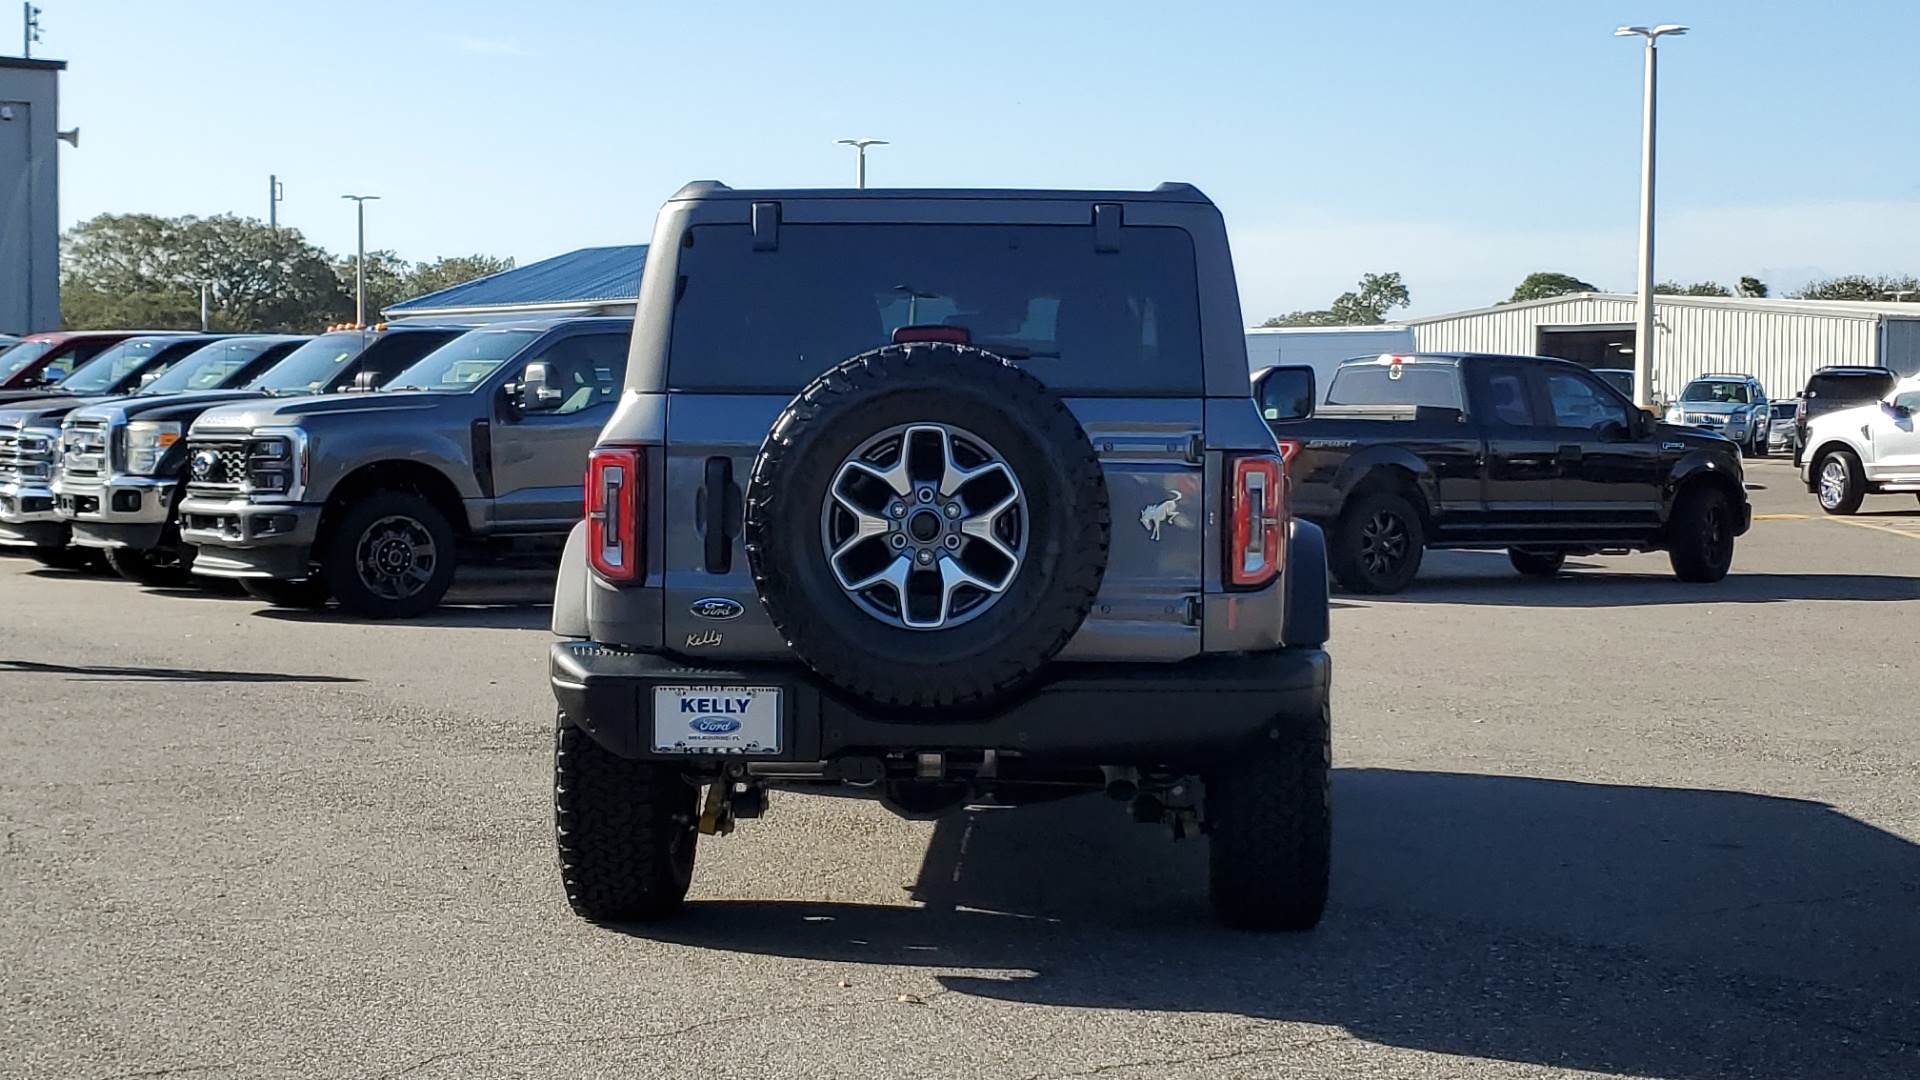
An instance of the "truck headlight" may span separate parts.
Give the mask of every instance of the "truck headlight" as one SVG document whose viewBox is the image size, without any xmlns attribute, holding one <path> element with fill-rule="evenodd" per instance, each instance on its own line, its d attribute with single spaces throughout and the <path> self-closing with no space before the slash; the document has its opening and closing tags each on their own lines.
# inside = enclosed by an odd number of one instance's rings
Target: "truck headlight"
<svg viewBox="0 0 1920 1080">
<path fill-rule="evenodd" d="M 1672 424 L 1682 424 L 1684 421 L 1684 411 L 1677 407 L 1672 407 L 1667 410 L 1665 416 L 1665 422 Z"/>
<path fill-rule="evenodd" d="M 300 447 L 296 447 L 294 438 L 278 435 L 250 438 L 245 445 L 246 465 L 246 490 L 251 493 L 269 495 L 289 495 L 295 492 L 301 479 Z"/>
<path fill-rule="evenodd" d="M 182 424 L 172 421 L 135 421 L 126 425 L 124 439 L 124 462 L 126 470 L 133 475 L 150 476 L 154 474 L 169 450 L 182 437 Z"/>
</svg>

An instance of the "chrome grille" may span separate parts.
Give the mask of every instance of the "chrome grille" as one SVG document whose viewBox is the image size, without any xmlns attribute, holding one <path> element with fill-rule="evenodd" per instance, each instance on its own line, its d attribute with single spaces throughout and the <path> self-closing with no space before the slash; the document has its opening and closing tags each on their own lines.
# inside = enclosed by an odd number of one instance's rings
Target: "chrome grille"
<svg viewBox="0 0 1920 1080">
<path fill-rule="evenodd" d="M 0 433 L 0 483 L 44 483 L 50 481 L 54 450 L 53 441 L 42 436 L 23 433 L 18 429 Z"/>
<path fill-rule="evenodd" d="M 1684 422 L 1689 425 L 1700 426 L 1720 426 L 1726 418 L 1722 414 L 1702 412 L 1693 412 L 1684 414 Z"/>
<path fill-rule="evenodd" d="M 61 469 L 64 477 L 80 479 L 100 478 L 108 474 L 109 425 L 107 421 L 87 419 L 69 423 L 62 433 Z"/>
<path fill-rule="evenodd" d="M 247 453 L 245 443 L 240 441 L 195 441 L 188 443 L 188 476 L 190 488 L 229 492 L 241 490 L 247 475 Z"/>
</svg>

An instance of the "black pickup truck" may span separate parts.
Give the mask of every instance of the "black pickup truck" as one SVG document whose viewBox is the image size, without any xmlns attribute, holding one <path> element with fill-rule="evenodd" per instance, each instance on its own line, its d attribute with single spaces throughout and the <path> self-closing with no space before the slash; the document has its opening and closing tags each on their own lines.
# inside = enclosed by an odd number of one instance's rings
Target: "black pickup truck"
<svg viewBox="0 0 1920 1080">
<path fill-rule="evenodd" d="M 1522 574 L 1552 577 L 1568 556 L 1666 550 L 1678 579 L 1710 583 L 1726 576 L 1736 539 L 1752 521 L 1738 446 L 1716 434 L 1659 422 L 1579 364 L 1548 358 L 1467 354 L 1414 354 L 1356 358 L 1338 366 L 1323 404 L 1317 407 L 1311 368 L 1279 366 L 1260 373 L 1254 393 L 1287 458 L 1291 510 L 1327 530 L 1329 563 L 1338 581 L 1352 592 L 1393 594 L 1413 582 L 1426 548 L 1504 549 Z"/>
</svg>

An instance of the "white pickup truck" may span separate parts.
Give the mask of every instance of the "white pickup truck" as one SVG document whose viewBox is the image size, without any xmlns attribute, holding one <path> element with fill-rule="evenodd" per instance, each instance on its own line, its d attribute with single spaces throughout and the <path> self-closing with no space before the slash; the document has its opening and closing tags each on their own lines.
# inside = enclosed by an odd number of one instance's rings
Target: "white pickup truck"
<svg viewBox="0 0 1920 1080">
<path fill-rule="evenodd" d="M 1880 401 L 1819 415 L 1809 423 L 1801 476 L 1826 513 L 1844 515 L 1856 512 L 1867 494 L 1920 493 L 1920 409 L 1920 375 L 1905 377 Z"/>
</svg>

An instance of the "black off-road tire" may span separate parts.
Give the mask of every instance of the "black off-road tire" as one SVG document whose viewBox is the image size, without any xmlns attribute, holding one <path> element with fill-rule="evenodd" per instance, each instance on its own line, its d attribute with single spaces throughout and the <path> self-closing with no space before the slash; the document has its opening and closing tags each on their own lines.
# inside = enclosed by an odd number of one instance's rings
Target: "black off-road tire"
<svg viewBox="0 0 1920 1080">
<path fill-rule="evenodd" d="M 95 549 L 76 546 L 59 547 L 34 547 L 29 550 L 32 558 L 47 568 L 83 573 L 98 573 L 107 568 L 100 552 Z"/>
<path fill-rule="evenodd" d="M 271 579 L 239 579 L 240 586 L 247 595 L 276 607 L 292 609 L 316 609 L 324 606 L 332 594 L 324 578 L 316 575 L 299 581 Z"/>
<path fill-rule="evenodd" d="M 1102 582 L 1109 543 L 1109 500 L 1096 452 L 1066 404 L 1033 376 L 992 353 L 964 346 L 916 342 L 877 349 L 846 360 L 805 387 L 778 419 L 756 458 L 745 500 L 745 545 L 759 594 L 780 633 L 804 662 L 832 684 L 871 702 L 890 707 L 939 708 L 990 701 L 1031 680 L 1079 629 Z M 993 605 L 967 621 L 935 630 L 913 630 L 880 621 L 842 590 L 829 567 L 821 520 L 829 486 L 845 459 L 873 437 L 899 425 L 945 423 L 972 433 L 995 447 L 1026 493 L 1026 558 Z"/>
<path fill-rule="evenodd" d="M 1768 458 L 1770 452 L 1768 437 L 1764 435 L 1756 434 L 1752 439 L 1749 449 L 1749 456 L 1758 459 Z"/>
<path fill-rule="evenodd" d="M 455 533 L 446 518 L 429 500 L 412 492 L 385 490 L 370 494 L 348 508 L 326 535 L 325 550 L 318 553 L 323 581 L 344 610 L 370 619 L 395 619 L 416 617 L 436 607 L 451 585 L 457 562 Z M 425 537 L 431 543 L 432 557 L 430 564 L 420 566 L 424 576 L 413 590 L 400 595 L 382 595 L 363 577 L 360 562 L 361 548 L 375 529 L 388 527 L 388 523 L 400 523 L 391 527 Z"/>
<path fill-rule="evenodd" d="M 1730 568 L 1734 551 L 1734 516 L 1727 495 L 1716 487 L 1697 485 L 1683 491 L 1676 505 L 1668 530 L 1668 554 L 1674 574 L 1681 581 L 1701 583 L 1717 582 L 1725 577 Z"/>
<path fill-rule="evenodd" d="M 175 588 L 188 585 L 192 581 L 191 569 L 195 552 L 190 546 L 177 553 L 159 549 L 140 549 L 121 547 L 105 549 L 105 560 L 115 573 L 124 578 L 150 587 L 163 588 Z"/>
<path fill-rule="evenodd" d="M 1509 560 L 1515 570 L 1526 577 L 1551 578 L 1559 574 L 1566 560 L 1566 553 L 1559 551 L 1530 551 L 1516 548 L 1508 550 Z"/>
<path fill-rule="evenodd" d="M 1859 509 L 1866 493 L 1866 483 L 1863 466 L 1857 456 L 1851 450 L 1836 450 L 1828 452 L 1815 462 L 1812 472 L 1815 479 L 1815 498 L 1825 513 L 1838 516 L 1851 515 Z M 1836 490 L 1830 490 L 1824 478 L 1828 468 L 1836 465 L 1844 471 L 1844 478 Z"/>
<path fill-rule="evenodd" d="M 582 918 L 607 922 L 656 921 L 678 914 L 691 880 L 697 844 L 698 789 L 673 768 L 621 758 L 606 750 L 588 734 L 567 724 L 563 715 L 557 723 L 555 739 L 555 811 L 557 851 L 563 885 L 571 909 Z"/>
<path fill-rule="evenodd" d="M 1324 911 L 1329 887 L 1331 850 L 1330 714 L 1324 706 L 1318 716 L 1304 722 L 1281 720 L 1276 737 L 1205 776 L 1205 811 L 1210 841 L 1210 898 L 1220 923 L 1239 930 L 1302 931 L 1313 929 Z"/>
<path fill-rule="evenodd" d="M 1390 594 L 1400 592 L 1414 581 L 1423 559 L 1425 542 L 1424 522 L 1416 507 L 1404 496 L 1394 491 L 1377 491 L 1359 497 L 1342 516 L 1335 529 L 1328 553 L 1334 576 L 1346 590 L 1364 594 Z"/>
</svg>

